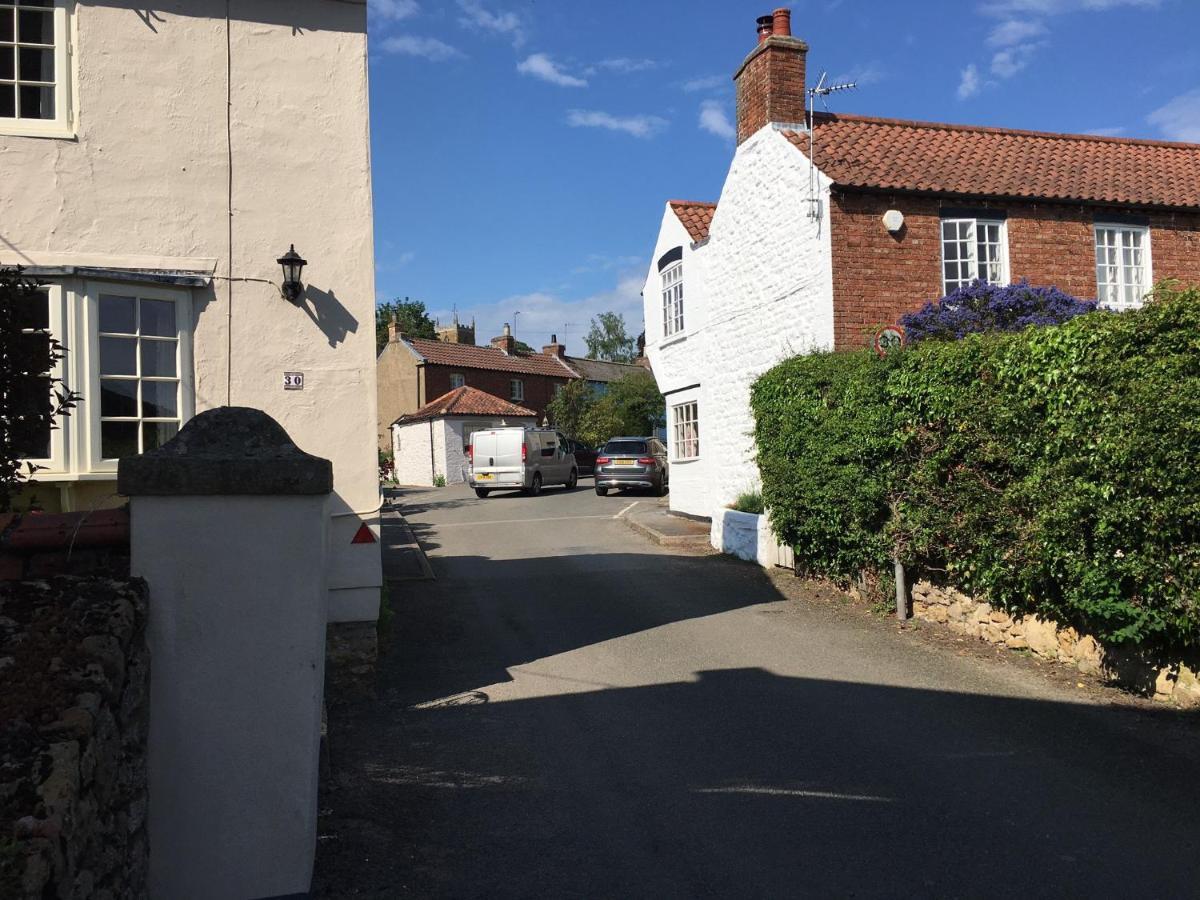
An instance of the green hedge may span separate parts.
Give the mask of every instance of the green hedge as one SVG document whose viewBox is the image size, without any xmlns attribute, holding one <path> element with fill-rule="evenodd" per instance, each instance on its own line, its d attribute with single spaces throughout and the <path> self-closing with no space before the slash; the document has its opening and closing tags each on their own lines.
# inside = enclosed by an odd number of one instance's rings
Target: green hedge
<svg viewBox="0 0 1200 900">
<path fill-rule="evenodd" d="M 1088 314 L 1063 325 L 921 345 L 878 360 L 870 351 L 810 355 L 789 360 L 762 376 L 752 396 L 764 497 L 779 537 L 795 546 L 800 567 L 843 582 L 864 572 L 884 574 L 895 556 L 924 574 L 985 597 L 1012 612 L 1040 614 L 1084 628 L 1111 643 L 1129 642 L 1179 647 L 1200 645 L 1200 382 L 1200 290 L 1165 290 L 1138 312 Z"/>
</svg>

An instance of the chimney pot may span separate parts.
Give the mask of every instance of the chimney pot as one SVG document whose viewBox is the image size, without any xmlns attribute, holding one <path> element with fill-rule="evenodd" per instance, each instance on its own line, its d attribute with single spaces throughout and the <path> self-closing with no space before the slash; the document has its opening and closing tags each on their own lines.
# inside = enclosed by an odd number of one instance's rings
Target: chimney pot
<svg viewBox="0 0 1200 900">
<path fill-rule="evenodd" d="M 774 16 L 761 16 L 756 20 L 757 24 L 758 43 L 763 43 L 766 39 L 772 35 L 774 27 Z"/>
<path fill-rule="evenodd" d="M 791 36 L 791 9 L 784 7 L 774 9 L 772 16 L 773 24 L 772 33 L 777 36 Z"/>
<path fill-rule="evenodd" d="M 503 327 L 503 335 L 506 337 L 511 336 L 512 332 L 509 323 L 505 323 Z"/>
</svg>

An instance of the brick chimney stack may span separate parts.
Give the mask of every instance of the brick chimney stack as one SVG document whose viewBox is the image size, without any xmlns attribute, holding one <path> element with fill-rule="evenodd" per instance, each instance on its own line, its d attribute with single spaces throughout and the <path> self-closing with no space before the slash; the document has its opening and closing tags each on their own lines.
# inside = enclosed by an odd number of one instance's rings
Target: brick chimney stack
<svg viewBox="0 0 1200 900">
<path fill-rule="evenodd" d="M 771 123 L 802 125 L 806 120 L 806 57 L 809 45 L 791 34 L 791 9 L 778 7 L 771 15 L 758 18 L 758 45 L 746 58 L 734 76 L 737 98 L 737 141 L 739 145 L 763 127 Z"/>
<path fill-rule="evenodd" d="M 387 325 L 389 343 L 397 342 L 403 339 L 405 335 L 401 330 L 397 319 L 393 316 Z"/>
<path fill-rule="evenodd" d="M 497 348 L 509 356 L 515 355 L 515 347 L 516 341 L 512 334 L 510 325 L 505 323 L 502 335 L 491 339 L 492 346 Z"/>
<path fill-rule="evenodd" d="M 558 343 L 556 334 L 552 334 L 550 343 L 543 347 L 542 351 L 544 355 L 561 358 L 565 358 L 565 345 Z"/>
</svg>

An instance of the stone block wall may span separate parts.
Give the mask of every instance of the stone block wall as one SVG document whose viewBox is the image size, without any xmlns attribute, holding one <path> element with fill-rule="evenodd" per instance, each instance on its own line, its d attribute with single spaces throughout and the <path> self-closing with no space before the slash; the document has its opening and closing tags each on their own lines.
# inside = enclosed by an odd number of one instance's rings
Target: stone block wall
<svg viewBox="0 0 1200 900">
<path fill-rule="evenodd" d="M 149 663 L 145 640 L 146 595 L 143 583 L 104 577 L 57 576 L 48 580 L 0 583 L 0 765 L 0 897 L 13 900 L 113 900 L 145 897 L 148 850 L 145 825 L 147 802 L 146 759 Z"/>
<path fill-rule="evenodd" d="M 1041 658 L 1070 665 L 1086 674 L 1102 676 L 1160 700 L 1186 707 L 1200 707 L 1200 663 L 1196 660 L 1166 659 L 1134 651 L 1121 651 L 1103 646 L 1092 636 L 1080 633 L 1075 628 L 1033 616 L 1015 618 L 1004 611 L 948 587 L 942 587 L 919 580 L 913 587 L 913 613 L 916 618 L 944 625 L 952 631 L 1015 650 L 1025 650 Z"/>
</svg>

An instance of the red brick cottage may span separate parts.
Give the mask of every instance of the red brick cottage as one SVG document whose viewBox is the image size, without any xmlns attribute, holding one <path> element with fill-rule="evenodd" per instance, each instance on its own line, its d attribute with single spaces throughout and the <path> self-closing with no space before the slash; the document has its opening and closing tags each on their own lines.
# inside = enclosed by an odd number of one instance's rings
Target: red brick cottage
<svg viewBox="0 0 1200 900">
<path fill-rule="evenodd" d="M 791 34 L 790 12 L 782 8 L 758 21 L 758 42 L 737 70 L 737 147 L 718 204 L 668 201 L 643 291 L 647 355 L 667 401 L 673 509 L 706 516 L 757 484 L 748 396 L 753 379 L 777 362 L 798 353 L 863 346 L 876 328 L 981 276 L 997 284 L 1025 279 L 1123 310 L 1139 305 L 1154 283 L 1167 278 L 1200 282 L 1200 145 L 1046 133 L 808 112 L 806 108 L 806 44 Z"/>
</svg>

